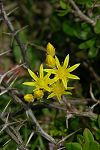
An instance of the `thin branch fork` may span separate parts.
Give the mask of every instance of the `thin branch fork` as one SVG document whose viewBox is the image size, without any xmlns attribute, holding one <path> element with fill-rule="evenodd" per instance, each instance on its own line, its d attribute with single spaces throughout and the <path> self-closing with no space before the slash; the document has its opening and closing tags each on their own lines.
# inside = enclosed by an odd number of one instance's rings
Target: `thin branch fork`
<svg viewBox="0 0 100 150">
<path fill-rule="evenodd" d="M 10 138 L 14 140 L 20 148 L 20 150 L 27 150 L 27 149 L 22 140 L 21 141 L 21 137 L 22 136 L 18 137 L 18 132 L 17 134 L 13 127 L 9 126 L 11 125 L 9 124 L 10 125 L 3 128 L 6 133 L 10 136 Z M 0 120 L 5 124 L 5 118 L 4 120 L 3 116 L 0 116 Z M 20 134 L 19 133 L 19 135 L 20 135 Z"/>
<path fill-rule="evenodd" d="M 76 4 L 73 0 L 66 0 L 66 2 L 68 2 L 72 5 L 75 10 L 76 13 L 81 19 L 90 24 L 93 26 L 95 26 L 96 22 L 83 13 Z"/>
<path fill-rule="evenodd" d="M 26 56 L 26 49 L 25 45 L 21 42 L 19 37 L 17 33 L 16 35 L 16 31 L 15 31 L 13 26 L 8 17 L 3 5 L 3 1 L 0 1 L 0 8 L 3 19 L 7 25 L 11 33 L 15 39 L 19 46 L 22 54 L 23 60 L 24 61 L 26 66 L 29 67 L 29 63 Z"/>
<path fill-rule="evenodd" d="M 30 107 L 25 104 L 16 94 L 14 91 L 8 91 L 8 94 L 14 99 L 14 103 L 16 101 L 17 102 L 21 105 L 22 105 L 25 111 L 26 111 L 27 117 L 28 115 L 31 119 L 31 121 L 35 123 L 37 129 L 37 133 L 38 132 L 45 138 L 52 143 L 56 144 L 56 143 L 55 139 L 48 134 L 42 129 L 35 116 L 33 112 Z M 2 82 L 3 86 L 6 88 L 9 86 L 4 82 Z"/>
</svg>

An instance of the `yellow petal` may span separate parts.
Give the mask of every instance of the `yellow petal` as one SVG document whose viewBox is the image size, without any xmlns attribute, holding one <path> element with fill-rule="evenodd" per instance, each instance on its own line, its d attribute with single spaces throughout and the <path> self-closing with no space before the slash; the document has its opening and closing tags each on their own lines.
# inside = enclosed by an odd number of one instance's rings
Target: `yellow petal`
<svg viewBox="0 0 100 150">
<path fill-rule="evenodd" d="M 72 74 L 68 74 L 68 78 L 73 79 L 81 79 L 77 76 Z"/>
<path fill-rule="evenodd" d="M 54 78 L 49 80 L 49 85 L 51 85 L 56 82 L 59 78 L 55 77 Z"/>
<path fill-rule="evenodd" d="M 35 82 L 26 82 L 22 83 L 23 85 L 34 86 L 35 86 Z"/>
<path fill-rule="evenodd" d="M 44 87 L 44 90 L 50 92 L 51 91 L 50 86 L 49 88 L 46 84 Z"/>
<path fill-rule="evenodd" d="M 31 77 L 36 81 L 38 78 L 35 74 L 36 73 L 32 72 L 29 68 L 28 71 Z"/>
<path fill-rule="evenodd" d="M 68 83 L 67 79 L 62 79 L 63 84 L 66 89 L 67 89 L 67 81 Z"/>
<path fill-rule="evenodd" d="M 69 61 L 69 54 L 68 54 L 65 59 L 64 62 L 63 66 L 66 68 L 67 68 Z"/>
<path fill-rule="evenodd" d="M 56 74 L 56 70 L 52 69 L 44 69 L 44 71 L 49 73 L 52 74 Z"/>
<path fill-rule="evenodd" d="M 61 94 L 57 94 L 59 95 L 56 95 L 58 100 L 60 101 L 61 99 Z"/>
<path fill-rule="evenodd" d="M 40 74 L 40 78 L 43 78 L 44 74 L 43 73 L 43 64 L 41 64 L 40 67 L 40 72 L 39 72 Z"/>
<path fill-rule="evenodd" d="M 70 92 L 65 92 L 64 94 L 68 95 L 72 95 L 72 93 Z"/>
<path fill-rule="evenodd" d="M 75 88 L 76 87 L 67 87 L 67 90 L 71 90 Z"/>
<path fill-rule="evenodd" d="M 77 68 L 80 64 L 78 64 L 80 63 L 76 64 L 72 66 L 69 68 L 68 69 L 69 72 L 71 72 Z"/>
<path fill-rule="evenodd" d="M 60 68 L 61 66 L 58 58 L 55 56 L 55 59 L 57 68 Z"/>
<path fill-rule="evenodd" d="M 52 93 L 46 98 L 48 99 L 54 97 L 55 95 L 56 94 Z"/>
</svg>

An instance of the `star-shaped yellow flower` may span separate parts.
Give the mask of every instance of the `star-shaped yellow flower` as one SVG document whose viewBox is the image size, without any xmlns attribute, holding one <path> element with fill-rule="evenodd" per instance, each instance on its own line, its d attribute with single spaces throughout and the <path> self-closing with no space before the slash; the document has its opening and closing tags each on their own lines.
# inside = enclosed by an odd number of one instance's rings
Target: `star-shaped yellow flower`
<svg viewBox="0 0 100 150">
<path fill-rule="evenodd" d="M 63 84 L 63 83 L 58 80 L 58 81 L 51 85 L 51 93 L 48 97 L 47 99 L 51 98 L 55 96 L 56 96 L 58 100 L 61 100 L 61 96 L 64 94 L 71 94 L 71 92 L 66 91 L 66 89 Z M 72 87 L 68 87 L 68 90 L 73 89 Z"/>
<path fill-rule="evenodd" d="M 67 83 L 69 79 L 79 79 L 79 77 L 75 75 L 69 73 L 71 72 L 77 68 L 80 64 L 79 63 L 74 65 L 70 67 L 68 67 L 69 59 L 69 55 L 67 55 L 64 61 L 63 65 L 60 65 L 60 63 L 57 57 L 55 56 L 56 69 L 45 69 L 43 70 L 47 72 L 55 75 L 54 79 L 53 79 L 55 82 L 60 79 L 61 80 L 62 80 L 64 87 L 67 88 Z"/>
<path fill-rule="evenodd" d="M 29 69 L 28 70 L 28 71 L 30 75 L 33 79 L 33 81 L 31 82 L 25 82 L 22 84 L 35 87 L 34 91 L 43 90 L 50 91 L 50 88 L 48 84 L 51 84 L 49 83 L 50 81 L 50 77 L 49 79 L 50 73 L 48 73 L 44 76 L 43 70 L 43 66 L 41 63 L 39 73 L 39 77 L 33 72 Z"/>
</svg>

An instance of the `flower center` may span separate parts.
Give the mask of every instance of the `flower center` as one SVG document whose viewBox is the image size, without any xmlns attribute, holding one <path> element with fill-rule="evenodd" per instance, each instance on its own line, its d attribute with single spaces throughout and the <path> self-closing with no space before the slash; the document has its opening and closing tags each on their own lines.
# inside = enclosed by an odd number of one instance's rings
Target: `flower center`
<svg viewBox="0 0 100 150">
<path fill-rule="evenodd" d="M 66 68 L 62 67 L 58 69 L 57 72 L 58 78 L 61 79 L 65 78 L 67 74 L 67 72 Z"/>
<path fill-rule="evenodd" d="M 59 85 L 55 85 L 53 89 L 53 91 L 56 95 L 57 93 L 62 95 L 64 91 L 64 88 L 63 87 Z"/>
<path fill-rule="evenodd" d="M 37 82 L 38 87 L 40 88 L 44 88 L 45 83 L 44 80 L 39 78 L 39 80 Z"/>
</svg>

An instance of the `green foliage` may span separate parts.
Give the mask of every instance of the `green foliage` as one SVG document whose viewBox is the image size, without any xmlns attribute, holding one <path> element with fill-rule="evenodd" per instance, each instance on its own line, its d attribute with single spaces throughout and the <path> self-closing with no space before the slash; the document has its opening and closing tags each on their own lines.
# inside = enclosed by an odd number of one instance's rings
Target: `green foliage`
<svg viewBox="0 0 100 150">
<path fill-rule="evenodd" d="M 80 144 L 75 142 L 73 142 L 66 144 L 66 146 L 67 150 L 82 150 L 82 148 Z"/>
<path fill-rule="evenodd" d="M 98 124 L 100 130 L 100 115 L 98 115 Z"/>
<path fill-rule="evenodd" d="M 14 58 L 16 63 L 21 63 L 22 61 L 22 57 L 20 49 L 16 42 L 14 41 L 12 45 Z"/>
<path fill-rule="evenodd" d="M 94 138 L 92 134 L 89 129 L 86 128 L 83 133 L 84 138 L 86 142 L 94 142 Z"/>
<path fill-rule="evenodd" d="M 83 137 L 82 135 L 78 135 L 77 138 L 79 143 L 75 142 L 71 142 L 66 144 L 66 148 L 69 150 L 99 150 L 100 148 L 100 146 L 98 142 L 94 140 L 93 134 L 91 133 L 89 129 L 86 128 L 83 133 Z"/>
<path fill-rule="evenodd" d="M 92 142 L 86 142 L 83 147 L 83 150 L 99 150 L 100 146 L 96 141 Z"/>
<path fill-rule="evenodd" d="M 60 4 L 61 10 L 59 10 L 57 11 L 59 16 L 64 16 L 68 14 L 71 10 L 71 8 L 64 0 L 60 0 Z"/>
<path fill-rule="evenodd" d="M 100 34 L 100 20 L 98 20 L 94 28 L 94 30 L 96 34 Z"/>
</svg>

